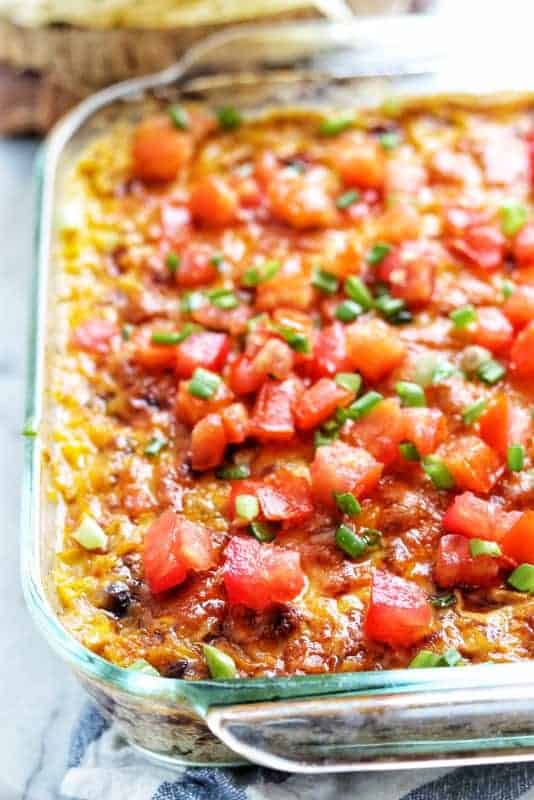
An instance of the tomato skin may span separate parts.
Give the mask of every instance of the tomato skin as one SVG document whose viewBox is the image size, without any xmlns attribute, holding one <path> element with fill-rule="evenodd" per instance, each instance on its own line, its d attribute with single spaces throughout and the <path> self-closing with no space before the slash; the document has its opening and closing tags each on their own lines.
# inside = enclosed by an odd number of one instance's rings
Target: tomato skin
<svg viewBox="0 0 534 800">
<path fill-rule="evenodd" d="M 212 397 L 208 399 L 197 398 L 189 393 L 189 381 L 183 380 L 179 382 L 175 409 L 178 420 L 187 424 L 192 427 L 204 417 L 209 414 L 216 413 L 232 403 L 234 398 L 233 394 L 224 382 L 221 383 Z"/>
<path fill-rule="evenodd" d="M 211 304 L 205 303 L 192 311 L 192 319 L 204 327 L 218 331 L 225 331 L 234 336 L 238 336 L 246 332 L 248 321 L 252 315 L 252 310 L 248 305 L 242 304 L 235 308 L 229 310 L 219 308 Z"/>
<path fill-rule="evenodd" d="M 499 507 L 491 504 L 470 492 L 464 492 L 456 497 L 443 518 L 443 526 L 449 533 L 458 534 L 468 538 L 475 538 L 500 542 L 519 516 L 516 512 L 506 512 Z"/>
<path fill-rule="evenodd" d="M 468 537 L 455 534 L 449 534 L 441 537 L 438 548 L 436 563 L 434 569 L 434 579 L 441 588 L 452 588 L 457 586 L 478 587 L 492 586 L 496 581 L 499 573 L 500 565 L 499 559 L 491 556 L 483 555 L 473 557 L 470 553 Z"/>
<path fill-rule="evenodd" d="M 514 404 L 510 398 L 504 393 L 500 393 L 492 399 L 479 421 L 479 431 L 481 438 L 504 458 L 506 458 L 508 447 L 513 444 L 526 444 L 531 432 L 532 426 L 530 414 L 524 409 Z"/>
<path fill-rule="evenodd" d="M 513 328 L 506 316 L 497 308 L 492 307 L 485 307 L 477 309 L 477 321 L 471 334 L 471 338 L 474 343 L 490 350 L 494 353 L 499 353 L 508 350 L 513 341 Z"/>
<path fill-rule="evenodd" d="M 351 444 L 365 449 L 380 462 L 386 466 L 398 459 L 399 453 L 398 447 L 405 437 L 405 425 L 403 413 L 397 400 L 390 398 L 379 403 L 367 414 L 360 420 L 346 426 L 348 429 L 346 435 L 347 441 Z"/>
<path fill-rule="evenodd" d="M 383 260 L 379 266 L 378 275 L 380 279 L 388 284 L 393 295 L 405 300 L 410 306 L 423 306 L 430 302 L 434 290 L 435 274 L 437 263 L 436 253 L 426 244 L 418 242 L 405 242 L 404 244 L 391 251 Z"/>
<path fill-rule="evenodd" d="M 195 221 L 201 224 L 212 227 L 220 227 L 229 225 L 236 221 L 239 208 L 238 197 L 236 193 L 226 180 L 216 175 L 210 175 L 201 179 L 192 189 L 190 199 L 190 211 Z"/>
<path fill-rule="evenodd" d="M 182 378 L 190 378 L 197 367 L 201 367 L 216 372 L 222 368 L 229 350 L 229 340 L 227 334 L 211 332 L 198 332 L 190 335 L 176 347 L 176 371 L 178 376 Z"/>
<path fill-rule="evenodd" d="M 534 377 L 534 321 L 531 321 L 527 326 L 522 329 L 516 338 L 510 352 L 510 360 L 512 369 L 518 377 L 529 378 Z"/>
<path fill-rule="evenodd" d="M 368 638 L 385 643 L 393 647 L 410 647 L 431 633 L 433 618 L 432 608 L 425 591 L 416 584 L 383 570 L 374 570 L 372 582 L 370 602 L 364 620 L 364 631 Z"/>
<path fill-rule="evenodd" d="M 179 266 L 176 272 L 176 281 L 179 286 L 183 288 L 194 288 L 209 284 L 217 278 L 218 272 L 216 267 L 211 260 L 214 254 L 211 248 L 198 245 L 186 248 L 181 254 Z"/>
<path fill-rule="evenodd" d="M 282 522 L 286 528 L 304 523 L 313 515 L 314 510 L 309 482 L 304 477 L 296 475 L 288 469 L 280 468 L 259 485 L 256 492 L 263 517 L 265 520 Z"/>
<path fill-rule="evenodd" d="M 506 243 L 505 238 L 496 226 L 489 224 L 474 225 L 466 229 L 462 238 L 455 239 L 452 244 L 453 248 L 470 262 L 484 270 L 492 270 L 497 268 L 502 264 Z"/>
<path fill-rule="evenodd" d="M 142 180 L 158 182 L 165 182 L 174 180 L 180 170 L 186 166 L 192 157 L 193 149 L 192 137 L 189 133 L 177 130 L 165 115 L 156 115 L 139 124 L 134 134 L 132 149 L 132 170 L 134 175 Z"/>
<path fill-rule="evenodd" d="M 225 428 L 220 414 L 208 414 L 196 423 L 191 434 L 191 456 L 193 469 L 199 471 L 206 471 L 220 465 L 224 459 L 225 451 L 227 442 Z"/>
<path fill-rule="evenodd" d="M 297 551 L 269 544 L 261 544 L 251 537 L 246 538 L 235 536 L 230 541 L 226 549 L 223 576 L 230 605 L 241 604 L 256 611 L 261 612 L 275 603 L 285 603 L 295 598 L 305 586 L 305 577 L 301 567 L 300 556 Z"/>
<path fill-rule="evenodd" d="M 339 321 L 334 323 L 321 329 L 318 334 L 315 341 L 313 351 L 313 356 L 312 375 L 316 378 L 327 377 L 331 377 L 340 372 L 349 370 L 350 364 L 348 359 L 344 326 Z"/>
<path fill-rule="evenodd" d="M 534 511 L 528 510 L 523 513 L 504 537 L 502 541 L 502 550 L 505 555 L 511 558 L 518 563 L 527 563 L 534 564 Z"/>
<path fill-rule="evenodd" d="M 228 444 L 239 444 L 245 441 L 248 435 L 250 424 L 248 412 L 245 406 L 241 403 L 235 403 L 223 409 L 221 414 L 225 432 L 226 440 Z"/>
<path fill-rule="evenodd" d="M 534 286 L 525 285 L 516 288 L 512 295 L 508 298 L 503 307 L 504 312 L 515 328 L 522 328 L 534 319 Z"/>
<path fill-rule="evenodd" d="M 332 380 L 328 378 L 321 378 L 303 393 L 295 410 L 296 426 L 303 430 L 310 430 L 317 427 L 335 413 L 336 409 L 347 406 L 356 397 L 353 393 L 339 386 Z"/>
<path fill-rule="evenodd" d="M 350 187 L 374 189 L 380 189 L 384 186 L 386 171 L 386 161 L 384 153 L 379 143 L 369 138 L 364 139 L 357 134 L 348 133 L 343 136 L 337 137 L 335 142 L 329 150 L 329 160 L 332 166 L 340 176 L 344 184 Z"/>
<path fill-rule="evenodd" d="M 350 325 L 346 329 L 348 355 L 352 368 L 362 373 L 365 378 L 370 381 L 378 381 L 385 377 L 397 366 L 401 363 L 405 355 L 405 347 L 396 332 L 380 320 L 371 320 L 367 322 L 356 322 Z"/>
<path fill-rule="evenodd" d="M 285 342 L 275 338 L 268 339 L 255 356 L 252 362 L 252 369 L 264 379 L 270 377 L 283 380 L 289 376 L 293 368 L 295 357 L 293 350 Z"/>
<path fill-rule="evenodd" d="M 299 385 L 294 379 L 290 378 L 282 382 L 268 380 L 262 386 L 256 399 L 251 422 L 251 434 L 262 442 L 275 441 L 288 441 L 293 438 L 295 432 L 293 408 L 297 397 L 300 393 Z"/>
<path fill-rule="evenodd" d="M 180 584 L 185 580 L 189 571 L 202 571 L 210 569 L 214 564 L 214 555 L 209 531 L 203 526 L 192 522 L 170 511 L 165 511 L 150 527 L 144 537 L 142 553 L 145 577 L 152 593 L 160 593 Z"/>
<path fill-rule="evenodd" d="M 111 348 L 112 340 L 118 333 L 117 326 L 113 322 L 103 319 L 93 319 L 79 325 L 75 330 L 72 339 L 72 345 L 77 348 L 93 354 L 106 355 Z"/>
<path fill-rule="evenodd" d="M 519 268 L 528 267 L 534 265 L 534 223 L 526 223 L 518 233 L 515 238 L 512 247 L 512 251 Z"/>
<path fill-rule="evenodd" d="M 498 454 L 477 436 L 465 435 L 450 441 L 440 449 L 443 460 L 451 473 L 458 488 L 481 494 L 487 494 L 495 483 L 502 471 L 500 458 Z"/>
<path fill-rule="evenodd" d="M 268 188 L 268 197 L 272 214 L 277 219 L 297 229 L 318 228 L 334 225 L 337 219 L 337 212 L 333 199 L 333 194 L 335 182 L 327 170 L 322 167 L 312 167 L 302 174 L 293 174 L 285 175 L 281 170 L 275 180 L 271 182 Z"/>
<path fill-rule="evenodd" d="M 350 492 L 357 497 L 361 497 L 372 492 L 378 483 L 382 473 L 383 465 L 375 460 L 372 455 L 362 448 L 353 447 L 340 441 L 318 448 L 311 466 L 312 493 L 315 501 L 331 508 L 336 508 L 334 493 Z"/>
</svg>

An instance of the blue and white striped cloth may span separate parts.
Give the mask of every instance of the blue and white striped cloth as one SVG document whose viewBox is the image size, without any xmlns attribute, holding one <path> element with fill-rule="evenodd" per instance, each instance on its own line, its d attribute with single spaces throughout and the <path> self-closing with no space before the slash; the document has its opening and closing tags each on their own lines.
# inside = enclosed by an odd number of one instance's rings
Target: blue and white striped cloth
<svg viewBox="0 0 534 800">
<path fill-rule="evenodd" d="M 102 717 L 94 706 L 87 705 L 73 734 L 70 749 L 68 768 L 61 787 L 62 796 L 79 800 L 316 800 L 455 800 L 534 800 L 534 764 L 504 765 L 445 769 L 315 776 L 292 775 L 256 767 L 234 769 L 188 768 L 172 771 L 149 763 L 136 753 Z"/>
</svg>

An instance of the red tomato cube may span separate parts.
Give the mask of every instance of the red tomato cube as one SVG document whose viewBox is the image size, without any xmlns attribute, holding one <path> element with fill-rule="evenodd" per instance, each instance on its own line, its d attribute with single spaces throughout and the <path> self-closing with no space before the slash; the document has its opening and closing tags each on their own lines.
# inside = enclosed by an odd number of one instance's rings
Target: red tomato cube
<svg viewBox="0 0 534 800">
<path fill-rule="evenodd" d="M 194 220 L 199 223 L 211 227 L 221 227 L 229 225 L 236 221 L 239 208 L 238 195 L 225 179 L 216 175 L 210 175 L 201 179 L 192 189 L 190 199 L 190 210 Z"/>
<path fill-rule="evenodd" d="M 512 295 L 508 298 L 503 307 L 504 312 L 515 328 L 522 328 L 534 319 L 534 286 L 527 285 L 516 288 Z"/>
<path fill-rule="evenodd" d="M 504 537 L 502 541 L 502 550 L 504 554 L 513 559 L 518 563 L 527 563 L 534 564 L 534 511 L 529 510 L 522 513 L 515 523 Z"/>
<path fill-rule="evenodd" d="M 420 455 L 425 456 L 432 454 L 447 437 L 447 424 L 445 416 L 439 409 L 429 408 L 406 408 L 402 410 L 404 428 L 403 439 L 414 444 Z"/>
<path fill-rule="evenodd" d="M 501 564 L 498 558 L 486 555 L 472 556 L 469 547 L 469 539 L 463 535 L 449 534 L 442 537 L 439 543 L 434 573 L 435 582 L 442 588 L 450 588 L 458 586 L 477 587 L 483 587 L 493 585 L 497 579 Z"/>
<path fill-rule="evenodd" d="M 474 343 L 488 349 L 494 353 L 499 353 L 508 349 L 512 343 L 513 339 L 513 328 L 507 317 L 497 308 L 491 307 L 484 307 L 477 310 L 477 320 L 471 333 L 471 338 Z"/>
<path fill-rule="evenodd" d="M 534 265 L 534 223 L 526 223 L 518 233 L 515 238 L 512 248 L 513 254 L 519 267 L 524 267 Z"/>
<path fill-rule="evenodd" d="M 382 473 L 383 465 L 375 460 L 373 456 L 364 449 L 351 446 L 342 442 L 335 442 L 334 444 L 322 446 L 318 448 L 311 466 L 312 491 L 315 501 L 332 508 L 335 507 L 334 493 L 350 492 L 357 497 L 361 497 L 372 492 L 378 483 Z"/>
<path fill-rule="evenodd" d="M 191 462 L 194 470 L 203 471 L 213 468 L 221 464 L 224 458 L 227 441 L 225 427 L 219 414 L 209 414 L 195 424 L 191 436 Z"/>
<path fill-rule="evenodd" d="M 416 584 L 383 570 L 374 570 L 372 582 L 370 602 L 364 620 L 364 632 L 371 639 L 382 642 L 394 647 L 410 647 L 431 633 L 433 617 L 432 609 L 425 591 Z"/>
<path fill-rule="evenodd" d="M 360 420 L 347 424 L 346 439 L 351 444 L 365 449 L 376 459 L 384 465 L 388 465 L 397 459 L 399 455 L 398 445 L 406 438 L 405 431 L 405 422 L 403 413 L 397 400 L 390 398 L 380 402 Z"/>
<path fill-rule="evenodd" d="M 345 185 L 363 188 L 380 189 L 384 186 L 386 167 L 386 161 L 384 152 L 379 143 L 371 138 L 365 138 L 359 133 L 351 132 L 336 138 L 335 143 L 329 148 L 328 155 L 329 162 L 339 175 Z"/>
<path fill-rule="evenodd" d="M 505 512 L 500 507 L 478 497 L 469 491 L 456 497 L 443 518 L 443 527 L 450 533 L 459 534 L 468 538 L 475 538 L 500 542 L 519 516 L 516 512 Z"/>
<path fill-rule="evenodd" d="M 423 306 L 431 301 L 434 288 L 435 274 L 437 263 L 437 254 L 425 243 L 409 241 L 391 251 L 383 260 L 379 266 L 378 273 L 379 278 L 388 284 L 392 294 L 405 300 L 410 306 Z"/>
<path fill-rule="evenodd" d="M 117 326 L 113 322 L 103 319 L 93 319 L 81 324 L 75 329 L 72 340 L 73 346 L 94 354 L 105 354 L 110 350 L 113 337 L 118 333 Z"/>
<path fill-rule="evenodd" d="M 248 412 L 245 406 L 241 403 L 235 403 L 223 409 L 221 416 L 225 431 L 226 439 L 229 444 L 239 444 L 245 441 L 248 435 L 250 425 Z"/>
<path fill-rule="evenodd" d="M 476 436 L 465 435 L 449 441 L 440 449 L 444 452 L 439 453 L 451 473 L 458 488 L 482 494 L 487 494 L 496 482 L 502 471 L 501 459 L 497 453 Z"/>
<path fill-rule="evenodd" d="M 405 356 L 405 347 L 398 335 L 393 329 L 380 320 L 371 320 L 367 322 L 356 322 L 350 325 L 346 329 L 348 355 L 352 368 L 360 372 L 368 381 L 378 381 L 384 378 L 396 367 L 402 362 Z"/>
<path fill-rule="evenodd" d="M 275 180 L 270 183 L 268 189 L 268 197 L 272 214 L 275 218 L 297 229 L 325 227 L 335 224 L 337 217 L 337 212 L 334 202 L 333 196 L 336 184 L 334 177 L 322 166 L 313 167 L 301 174 L 294 172 L 279 172 Z"/>
<path fill-rule="evenodd" d="M 219 412 L 224 408 L 232 403 L 234 397 L 232 392 L 228 388 L 224 382 L 219 385 L 212 397 L 205 399 L 194 396 L 189 392 L 189 381 L 179 381 L 178 391 L 175 410 L 178 420 L 187 424 L 192 427 L 207 415 Z"/>
<path fill-rule="evenodd" d="M 193 144 L 191 134 L 176 129 L 166 115 L 157 115 L 141 123 L 137 128 L 134 134 L 132 149 L 132 170 L 134 175 L 142 180 L 158 182 L 173 181 L 177 176 L 178 172 L 186 166 L 190 160 L 193 152 Z"/>
<path fill-rule="evenodd" d="M 278 382 L 270 380 L 263 384 L 257 397 L 251 421 L 251 434 L 262 442 L 273 441 L 288 441 L 295 435 L 294 414 L 293 409 L 297 398 L 300 394 L 300 384 L 294 379 L 290 378 L 285 381 Z"/>
<path fill-rule="evenodd" d="M 479 430 L 481 438 L 505 459 L 507 455 L 508 447 L 513 444 L 525 444 L 531 434 L 532 426 L 530 413 L 517 405 L 503 392 L 492 399 L 479 421 Z"/>
<path fill-rule="evenodd" d="M 181 378 L 190 378 L 197 367 L 202 367 L 214 372 L 220 371 L 226 359 L 229 348 L 228 336 L 223 333 L 205 331 L 193 333 L 176 347 L 176 373 Z"/>
<path fill-rule="evenodd" d="M 534 378 L 534 320 L 521 330 L 512 346 L 510 354 L 511 366 L 516 375 L 523 378 Z"/>
<path fill-rule="evenodd" d="M 303 430 L 309 430 L 317 427 L 334 414 L 337 408 L 344 407 L 350 404 L 355 397 L 354 393 L 347 390 L 338 385 L 335 381 L 328 378 L 321 378 L 301 395 L 295 410 L 296 426 Z"/>
<path fill-rule="evenodd" d="M 212 260 L 215 251 L 210 247 L 199 245 L 192 245 L 183 251 L 180 258 L 179 266 L 176 272 L 176 281 L 179 286 L 185 288 L 193 288 L 209 284 L 217 278 L 218 272 L 216 267 Z"/>
<path fill-rule="evenodd" d="M 467 227 L 464 231 L 462 236 L 455 239 L 451 242 L 451 247 L 475 265 L 485 270 L 492 270 L 497 268 L 503 263 L 506 245 L 506 239 L 497 227 L 491 224 L 481 224 Z"/>
<path fill-rule="evenodd" d="M 334 322 L 334 323 L 321 329 L 316 337 L 313 350 L 313 358 L 312 373 L 315 378 L 326 377 L 333 377 L 336 373 L 350 370 L 347 352 L 345 330 L 341 322 Z"/>
<path fill-rule="evenodd" d="M 202 525 L 194 523 L 170 511 L 165 511 L 150 527 L 144 537 L 142 553 L 145 577 L 152 593 L 165 591 L 183 582 L 190 571 L 206 571 L 214 565 L 215 560 L 209 531 Z"/>
<path fill-rule="evenodd" d="M 303 477 L 296 475 L 288 469 L 281 468 L 259 485 L 256 492 L 263 517 L 270 521 L 278 521 L 283 522 L 285 527 L 301 524 L 310 518 L 314 510 L 309 482 Z"/>
</svg>

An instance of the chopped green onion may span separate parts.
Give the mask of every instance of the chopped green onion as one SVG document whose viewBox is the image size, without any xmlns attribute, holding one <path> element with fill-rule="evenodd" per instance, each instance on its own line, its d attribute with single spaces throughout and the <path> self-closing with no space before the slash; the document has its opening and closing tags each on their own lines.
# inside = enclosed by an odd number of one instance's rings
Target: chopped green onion
<svg viewBox="0 0 534 800">
<path fill-rule="evenodd" d="M 507 236 L 513 236 L 521 230 L 527 221 L 527 210 L 525 206 L 517 202 L 512 200 L 503 204 L 500 209 L 501 227 L 502 232 Z"/>
<path fill-rule="evenodd" d="M 534 566 L 527 563 L 525 563 L 518 566 L 511 574 L 508 578 L 508 582 L 511 586 L 519 591 L 531 593 L 534 593 Z"/>
<path fill-rule="evenodd" d="M 273 527 L 267 523 L 254 521 L 250 525 L 250 529 L 252 534 L 258 541 L 267 543 L 272 541 L 275 539 L 276 533 Z"/>
<path fill-rule="evenodd" d="M 134 329 L 134 326 L 128 323 L 126 323 L 122 326 L 121 331 L 121 335 L 123 340 L 126 341 L 130 340 L 131 337 Z"/>
<path fill-rule="evenodd" d="M 311 348 L 308 338 L 302 333 L 295 331 L 292 329 L 281 325 L 278 329 L 281 336 L 294 351 L 300 353 L 309 353 Z"/>
<path fill-rule="evenodd" d="M 507 458 L 508 468 L 513 472 L 518 472 L 522 470 L 524 466 L 525 454 L 524 447 L 520 444 L 513 444 L 508 447 L 507 454 Z"/>
<path fill-rule="evenodd" d="M 191 313 L 205 304 L 206 299 L 203 293 L 199 291 L 193 291 L 184 294 L 181 299 L 180 304 L 181 311 L 184 313 Z"/>
<path fill-rule="evenodd" d="M 339 134 L 350 128 L 355 123 L 355 117 L 353 113 L 349 113 L 327 118 L 321 122 L 319 130 L 322 135 L 327 136 L 334 136 Z"/>
<path fill-rule="evenodd" d="M 197 367 L 189 383 L 188 390 L 191 395 L 203 399 L 209 399 L 216 393 L 222 381 L 219 375 L 200 367 Z"/>
<path fill-rule="evenodd" d="M 215 253 L 210 259 L 210 263 L 219 269 L 224 261 L 224 257 L 222 253 Z"/>
<path fill-rule="evenodd" d="M 440 660 L 440 655 L 428 650 L 420 650 L 412 660 L 409 665 L 409 668 L 423 668 L 438 667 Z"/>
<path fill-rule="evenodd" d="M 144 454 L 148 456 L 153 456 L 158 454 L 162 449 L 166 447 L 168 443 L 166 439 L 160 436 L 156 436 L 151 438 L 144 450 Z"/>
<path fill-rule="evenodd" d="M 337 307 L 335 311 L 335 317 L 342 322 L 349 323 L 354 321 L 363 313 L 363 309 L 359 304 L 352 300 L 347 299 L 341 302 Z"/>
<path fill-rule="evenodd" d="M 357 499 L 349 492 L 339 493 L 334 492 L 334 498 L 338 508 L 344 514 L 351 516 L 355 516 L 361 512 L 361 507 Z"/>
<path fill-rule="evenodd" d="M 73 538 L 83 547 L 88 550 L 106 549 L 108 541 L 108 537 L 100 526 L 93 518 L 85 514 L 78 528 L 73 534 Z"/>
<path fill-rule="evenodd" d="M 358 558 L 368 549 L 368 543 L 364 537 L 357 535 L 352 528 L 344 524 L 342 524 L 336 529 L 335 540 L 337 546 L 346 553 L 353 558 Z"/>
<path fill-rule="evenodd" d="M 454 366 L 445 360 L 441 360 L 433 354 L 429 354 L 419 357 L 416 363 L 415 368 L 414 381 L 424 388 L 429 386 L 438 384 L 452 375 L 456 370 Z"/>
<path fill-rule="evenodd" d="M 250 268 L 243 274 L 242 279 L 243 285 L 250 288 L 266 282 L 272 279 L 278 272 L 281 266 L 280 262 L 275 260 L 265 261 L 264 263 Z"/>
<path fill-rule="evenodd" d="M 475 538 L 469 540 L 469 549 L 471 556 L 475 557 L 483 555 L 494 557 L 500 557 L 502 553 L 501 549 L 496 541 L 491 541 Z"/>
<path fill-rule="evenodd" d="M 216 113 L 220 127 L 225 130 L 233 130 L 240 126 L 242 122 L 242 117 L 238 109 L 228 106 L 217 109 Z"/>
<path fill-rule="evenodd" d="M 329 294 L 333 294 L 337 291 L 339 284 L 338 278 L 333 274 L 318 268 L 314 271 L 311 282 L 314 287 L 323 292 Z"/>
<path fill-rule="evenodd" d="M 420 461 L 420 455 L 416 447 L 413 443 L 409 442 L 406 442 L 399 444 L 399 450 L 403 458 L 407 461 L 412 462 L 416 462 Z"/>
<path fill-rule="evenodd" d="M 487 406 L 487 401 L 484 399 L 480 399 L 474 403 L 463 410 L 462 417 L 465 424 L 470 425 L 474 423 L 478 420 L 485 410 Z"/>
<path fill-rule="evenodd" d="M 356 276 L 349 276 L 346 280 L 344 286 L 345 293 L 360 306 L 367 311 L 374 306 L 374 301 L 370 292 L 361 279 Z"/>
<path fill-rule="evenodd" d="M 168 113 L 171 120 L 174 126 L 179 129 L 184 130 L 188 129 L 189 125 L 189 116 L 186 110 L 181 106 L 177 105 L 173 105 L 168 108 Z"/>
<path fill-rule="evenodd" d="M 444 360 L 442 361 L 438 361 L 435 367 L 432 378 L 431 384 L 436 385 L 449 378 L 456 372 L 456 368 L 451 364 Z"/>
<path fill-rule="evenodd" d="M 239 517 L 248 521 L 254 520 L 259 514 L 260 509 L 258 500 L 255 495 L 247 494 L 241 494 L 236 497 L 235 504 L 235 508 L 236 512 Z"/>
<path fill-rule="evenodd" d="M 476 373 L 483 363 L 491 360 L 491 353 L 485 348 L 475 345 L 470 345 L 463 350 L 460 359 L 460 368 L 468 375 L 472 375 Z"/>
<path fill-rule="evenodd" d="M 357 373 L 346 373 L 337 373 L 334 379 L 337 385 L 357 395 L 362 385 L 362 377 Z"/>
<path fill-rule="evenodd" d="M 437 608 L 447 608 L 452 606 L 456 604 L 456 597 L 454 593 L 450 592 L 438 595 L 434 595 L 429 598 L 429 601 L 431 605 Z"/>
<path fill-rule="evenodd" d="M 385 132 L 380 135 L 379 140 L 381 146 L 384 150 L 389 151 L 393 150 L 398 146 L 399 142 L 399 137 L 397 133 L 392 131 L 390 132 Z"/>
<path fill-rule="evenodd" d="M 477 374 L 480 380 L 490 385 L 494 385 L 506 374 L 506 370 L 502 364 L 492 359 L 491 359 L 481 364 L 477 371 Z"/>
<path fill-rule="evenodd" d="M 377 404 L 383 400 L 383 395 L 375 391 L 369 391 L 364 395 L 353 403 L 346 409 L 339 409 L 340 415 L 346 419 L 356 420 L 362 418 L 372 410 Z"/>
<path fill-rule="evenodd" d="M 387 243 L 381 242 L 376 242 L 370 250 L 367 255 L 367 261 L 370 265 L 375 266 L 381 263 L 387 254 L 388 255 L 391 249 L 391 245 Z"/>
<path fill-rule="evenodd" d="M 406 310 L 405 302 L 402 299 L 393 297 L 388 294 L 383 294 L 375 300 L 375 307 L 387 318 L 390 320 L 398 316 L 399 313 Z"/>
<path fill-rule="evenodd" d="M 235 308 L 239 305 L 239 300 L 232 290 L 224 288 L 220 288 L 208 292 L 208 297 L 212 305 L 224 310 L 231 310 Z"/>
<path fill-rule="evenodd" d="M 337 430 L 329 432 L 320 430 L 315 431 L 314 436 L 314 447 L 317 448 L 323 446 L 332 444 L 338 437 L 338 428 L 335 429 Z"/>
<path fill-rule="evenodd" d="M 454 480 L 445 463 L 435 456 L 428 456 L 423 459 L 422 464 L 424 470 L 438 489 L 451 489 L 454 485 Z"/>
<path fill-rule="evenodd" d="M 400 310 L 394 313 L 388 318 L 388 322 L 393 325 L 400 325 L 409 323 L 413 321 L 413 313 L 406 308 L 401 308 Z"/>
<path fill-rule="evenodd" d="M 215 474 L 218 479 L 227 480 L 242 480 L 248 478 L 250 475 L 250 469 L 248 465 L 242 464 L 235 464 L 221 467 L 217 469 Z"/>
<path fill-rule="evenodd" d="M 180 257 L 176 253 L 171 251 L 167 255 L 165 261 L 166 266 L 170 273 L 173 274 L 179 269 L 180 263 Z"/>
<path fill-rule="evenodd" d="M 477 321 L 477 313 L 475 308 L 470 305 L 466 305 L 466 306 L 456 309 L 449 314 L 449 317 L 457 329 L 462 329 Z"/>
<path fill-rule="evenodd" d="M 223 680 L 232 679 L 237 677 L 237 669 L 234 661 L 230 656 L 214 646 L 208 645 L 203 645 L 203 652 L 211 678 L 218 680 Z"/>
<path fill-rule="evenodd" d="M 336 201 L 336 205 L 338 209 L 343 210 L 347 209 L 351 205 L 356 202 L 360 199 L 360 193 L 355 190 L 348 190 L 339 196 Z"/>
<path fill-rule="evenodd" d="M 138 659 L 128 666 L 127 669 L 133 671 L 142 673 L 148 675 L 159 677 L 160 674 L 150 663 L 143 659 Z"/>
<path fill-rule="evenodd" d="M 162 345 L 175 345 L 180 343 L 190 336 L 193 332 L 194 328 L 192 324 L 188 323 L 183 327 L 181 331 L 176 332 L 164 331 L 156 331 L 152 332 L 151 339 L 152 343 Z"/>
<path fill-rule="evenodd" d="M 516 288 L 515 284 L 511 281 L 507 279 L 504 279 L 501 284 L 501 290 L 504 300 L 509 299 L 514 292 Z"/>
<path fill-rule="evenodd" d="M 401 400 L 403 405 L 407 407 L 422 407 L 426 406 L 426 399 L 424 389 L 418 384 L 405 381 L 398 381 L 395 387 L 397 393 Z"/>
</svg>

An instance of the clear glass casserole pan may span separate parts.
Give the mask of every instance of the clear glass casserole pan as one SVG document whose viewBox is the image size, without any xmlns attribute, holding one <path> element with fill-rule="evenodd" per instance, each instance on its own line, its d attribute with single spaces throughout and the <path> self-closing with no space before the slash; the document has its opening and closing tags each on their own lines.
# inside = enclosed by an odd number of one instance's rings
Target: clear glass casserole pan
<svg viewBox="0 0 534 800">
<path fill-rule="evenodd" d="M 114 666 L 83 647 L 60 624 L 47 578 L 56 542 L 56 511 L 47 500 L 47 475 L 43 455 L 53 411 L 47 392 L 47 371 L 54 354 L 54 310 L 57 297 L 54 251 L 57 229 L 57 212 L 65 198 L 65 176 L 85 144 L 117 120 L 136 120 L 149 108 L 180 98 L 195 98 L 214 106 L 229 102 L 250 114 L 282 106 L 358 107 L 387 101 L 425 103 L 443 91 L 451 103 L 509 102 L 525 89 L 523 71 L 509 59 L 507 72 L 496 68 L 490 36 L 468 83 L 465 77 L 470 55 L 468 36 L 463 46 L 457 36 L 454 57 L 440 44 L 451 40 L 440 24 L 425 18 L 370 19 L 359 21 L 242 28 L 212 37 L 192 50 L 182 62 L 160 74 L 112 87 L 84 102 L 62 122 L 47 141 L 39 170 L 40 204 L 36 246 L 36 265 L 32 301 L 26 435 L 26 462 L 22 525 L 22 571 L 25 596 L 35 620 L 52 647 L 66 660 L 105 713 L 114 719 L 127 738 L 151 757 L 167 764 L 231 764 L 248 760 L 274 768 L 304 772 L 339 771 L 534 759 L 534 686 L 531 663 L 461 667 L 452 670 L 418 669 L 224 681 L 191 681 L 154 677 Z"/>
</svg>

